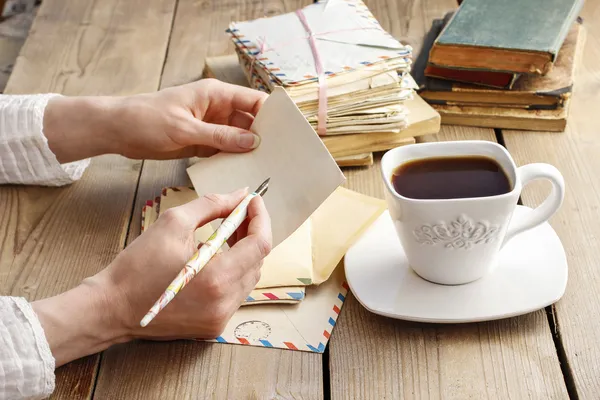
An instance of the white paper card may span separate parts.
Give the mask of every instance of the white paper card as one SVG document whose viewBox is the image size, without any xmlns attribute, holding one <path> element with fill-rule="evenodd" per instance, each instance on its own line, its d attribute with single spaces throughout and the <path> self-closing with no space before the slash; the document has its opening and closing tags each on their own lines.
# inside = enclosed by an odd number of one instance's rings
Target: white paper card
<svg viewBox="0 0 600 400">
<path fill-rule="evenodd" d="M 277 86 L 260 110 L 250 129 L 262 138 L 259 148 L 247 153 L 220 153 L 200 161 L 187 170 L 198 196 L 210 193 L 228 193 L 243 187 L 249 187 L 253 191 L 266 179 L 270 177 L 269 190 L 263 197 L 271 218 L 273 237 L 273 246 L 277 246 L 303 224 L 310 216 L 346 179 L 322 141 L 283 88 Z"/>
</svg>

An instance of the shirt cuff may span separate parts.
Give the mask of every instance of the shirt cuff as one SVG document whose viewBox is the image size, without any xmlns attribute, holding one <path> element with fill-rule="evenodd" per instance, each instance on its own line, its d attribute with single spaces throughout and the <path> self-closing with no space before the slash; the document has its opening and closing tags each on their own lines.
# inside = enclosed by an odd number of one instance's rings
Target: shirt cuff
<svg viewBox="0 0 600 400">
<path fill-rule="evenodd" d="M 45 109 L 49 100 L 61 94 L 52 94 L 26 95 L 0 95 L 0 183 L 6 183 L 51 186 L 63 186 L 80 179 L 90 163 L 90 158 L 70 163 L 60 164 L 55 155 L 49 148 L 47 139 L 43 132 L 43 122 Z"/>
<path fill-rule="evenodd" d="M 55 387 L 55 360 L 52 354 L 43 329 L 30 303 L 22 297 L 16 297 L 0 296 L 0 398 L 21 399 L 38 399 L 50 397 Z"/>
<path fill-rule="evenodd" d="M 18 297 L 13 299 L 16 305 L 23 314 L 31 328 L 35 342 L 35 345 L 41 361 L 41 371 L 42 376 L 41 383 L 42 383 L 40 396 L 48 397 L 53 393 L 55 386 L 55 361 L 48 343 L 42 326 L 30 303 L 24 298 Z"/>
</svg>

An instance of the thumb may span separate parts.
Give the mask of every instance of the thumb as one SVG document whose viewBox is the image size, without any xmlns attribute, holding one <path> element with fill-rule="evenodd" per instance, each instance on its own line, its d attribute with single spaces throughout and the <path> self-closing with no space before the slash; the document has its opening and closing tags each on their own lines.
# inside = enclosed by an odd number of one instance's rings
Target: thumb
<svg viewBox="0 0 600 400">
<path fill-rule="evenodd" d="M 200 130 L 197 144 L 212 147 L 223 151 L 232 152 L 244 152 L 256 148 L 260 143 L 260 137 L 252 132 L 236 127 L 225 125 L 207 123 L 198 121 L 202 125 Z"/>
<path fill-rule="evenodd" d="M 240 203 L 248 193 L 248 188 L 243 188 L 227 194 L 208 194 L 178 207 L 184 217 L 185 223 L 189 228 L 193 230 L 210 222 L 216 219 L 227 217 Z"/>
</svg>

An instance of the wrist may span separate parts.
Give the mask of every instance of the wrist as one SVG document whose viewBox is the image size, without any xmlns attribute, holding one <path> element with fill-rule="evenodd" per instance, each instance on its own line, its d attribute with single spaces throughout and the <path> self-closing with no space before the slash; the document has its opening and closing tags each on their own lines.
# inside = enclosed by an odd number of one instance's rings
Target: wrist
<svg viewBox="0 0 600 400">
<path fill-rule="evenodd" d="M 127 329 L 121 325 L 118 319 L 114 317 L 115 299 L 112 299 L 100 283 L 93 278 L 85 280 L 82 284 L 62 294 L 49 298 L 33 302 L 32 306 L 38 317 L 43 328 L 57 367 L 79 358 L 102 351 L 114 344 L 126 342 L 130 339 Z"/>
<path fill-rule="evenodd" d="M 115 139 L 119 136 L 114 127 L 114 115 L 117 108 L 118 98 L 106 96 L 90 96 L 74 97 L 58 96 L 49 100 L 44 112 L 43 129 L 50 149 L 56 156 L 58 161 L 62 164 L 100 155 L 114 153 Z"/>
</svg>

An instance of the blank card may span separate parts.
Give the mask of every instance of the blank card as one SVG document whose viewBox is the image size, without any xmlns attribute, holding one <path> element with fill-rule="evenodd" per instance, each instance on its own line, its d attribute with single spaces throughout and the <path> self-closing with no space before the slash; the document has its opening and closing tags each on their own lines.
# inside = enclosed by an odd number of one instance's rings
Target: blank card
<svg viewBox="0 0 600 400">
<path fill-rule="evenodd" d="M 258 113 L 250 129 L 261 137 L 261 142 L 258 148 L 248 153 L 220 153 L 200 161 L 187 170 L 197 194 L 201 196 L 210 193 L 228 193 L 240 188 L 249 187 L 253 191 L 266 179 L 270 177 L 269 190 L 263 197 L 272 221 L 273 243 L 274 248 L 300 227 L 310 216 L 346 179 L 326 147 L 283 88 L 276 87 Z"/>
</svg>

